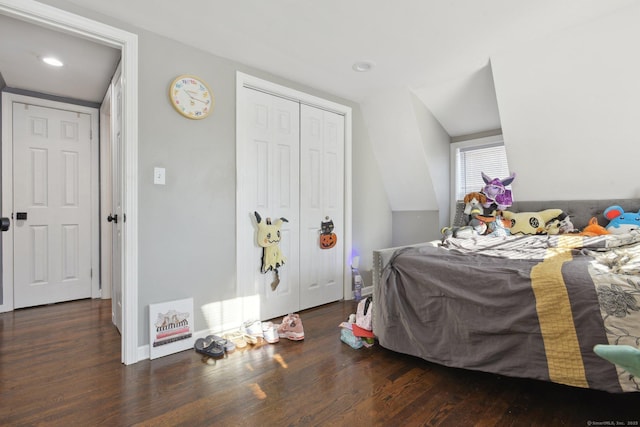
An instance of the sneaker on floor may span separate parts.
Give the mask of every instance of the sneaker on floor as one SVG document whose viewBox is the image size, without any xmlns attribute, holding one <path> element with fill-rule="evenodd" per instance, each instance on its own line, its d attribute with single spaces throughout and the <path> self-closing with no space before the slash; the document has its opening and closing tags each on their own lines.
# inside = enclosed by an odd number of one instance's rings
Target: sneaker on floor
<svg viewBox="0 0 640 427">
<path fill-rule="evenodd" d="M 282 323 L 278 327 L 278 334 L 280 338 L 285 338 L 296 341 L 300 340 L 304 340 L 304 332 L 302 323 L 300 318 L 298 314 L 289 314 L 284 317 Z"/>
<path fill-rule="evenodd" d="M 263 336 L 263 331 L 261 321 L 257 320 L 252 320 L 244 322 L 243 327 L 245 333 L 254 337 L 257 337 L 262 338 Z"/>
<path fill-rule="evenodd" d="M 268 343 L 273 344 L 279 342 L 279 337 L 276 326 L 271 322 L 266 322 L 262 324 L 264 340 Z"/>
<path fill-rule="evenodd" d="M 283 317 L 282 322 L 281 324 L 277 324 L 275 325 L 276 331 L 279 336 L 279 338 L 286 338 L 285 331 L 285 324 L 288 324 L 291 316 L 291 314 L 288 314 Z"/>
</svg>

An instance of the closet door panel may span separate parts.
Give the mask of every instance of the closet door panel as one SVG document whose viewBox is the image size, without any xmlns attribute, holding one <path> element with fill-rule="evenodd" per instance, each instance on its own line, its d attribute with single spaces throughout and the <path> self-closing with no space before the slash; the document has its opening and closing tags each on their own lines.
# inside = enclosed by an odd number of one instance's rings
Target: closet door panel
<svg viewBox="0 0 640 427">
<path fill-rule="evenodd" d="M 242 146 L 238 148 L 238 155 L 243 157 L 244 170 L 238 172 L 243 183 L 243 192 L 238 194 L 240 211 L 238 229 L 239 248 L 246 248 L 238 251 L 238 282 L 242 284 L 246 299 L 256 298 L 259 302 L 259 313 L 255 316 L 261 319 L 271 319 L 299 309 L 299 287 L 298 283 L 299 265 L 299 103 L 244 87 L 246 99 L 246 113 L 247 123 L 246 136 Z M 275 287 L 276 271 L 261 271 L 263 250 L 257 243 L 257 222 L 254 211 L 261 215 L 261 220 L 275 222 L 279 218 L 287 218 L 280 228 L 281 238 L 279 246 L 286 261 L 278 270 L 279 282 Z"/>
<path fill-rule="evenodd" d="M 340 115 L 303 104 L 301 108 L 300 173 L 301 196 L 300 221 L 301 230 L 300 251 L 300 310 L 341 299 L 343 295 L 343 261 L 344 248 L 341 234 L 344 230 L 344 117 Z M 327 217 L 334 222 L 334 231 L 339 242 L 332 248 L 322 250 L 320 244 L 321 224 Z"/>
</svg>

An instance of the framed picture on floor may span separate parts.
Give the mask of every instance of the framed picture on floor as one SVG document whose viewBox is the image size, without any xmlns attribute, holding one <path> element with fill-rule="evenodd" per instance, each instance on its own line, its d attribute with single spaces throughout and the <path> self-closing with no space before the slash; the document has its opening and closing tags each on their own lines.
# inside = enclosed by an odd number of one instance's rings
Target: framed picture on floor
<svg viewBox="0 0 640 427">
<path fill-rule="evenodd" d="M 159 357 L 193 348 L 194 343 L 193 330 L 193 298 L 186 299 L 154 304 L 149 304 L 150 346 L 150 359 L 154 359 Z"/>
</svg>

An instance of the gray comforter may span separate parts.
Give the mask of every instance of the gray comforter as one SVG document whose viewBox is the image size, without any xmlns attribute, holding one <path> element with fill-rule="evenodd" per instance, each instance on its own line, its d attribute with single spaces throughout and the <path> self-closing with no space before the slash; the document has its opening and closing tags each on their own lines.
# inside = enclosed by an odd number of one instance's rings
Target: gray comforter
<svg viewBox="0 0 640 427">
<path fill-rule="evenodd" d="M 374 331 L 383 347 L 448 366 L 478 370 L 512 376 L 540 379 L 569 385 L 615 392 L 640 390 L 640 379 L 596 355 L 592 348 L 597 344 L 627 344 L 639 347 L 640 341 L 640 233 L 626 235 L 591 237 L 565 236 L 510 236 L 505 238 L 451 239 L 442 246 L 425 246 L 398 249 L 383 269 L 379 284 L 375 287 Z"/>
</svg>

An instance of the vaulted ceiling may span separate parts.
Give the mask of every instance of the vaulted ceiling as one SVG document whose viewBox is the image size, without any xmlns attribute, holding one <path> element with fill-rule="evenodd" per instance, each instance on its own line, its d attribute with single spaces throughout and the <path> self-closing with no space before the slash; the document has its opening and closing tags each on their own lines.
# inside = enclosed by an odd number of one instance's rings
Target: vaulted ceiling
<svg viewBox="0 0 640 427">
<path fill-rule="evenodd" d="M 418 124 L 400 116 L 413 109 L 412 97 L 418 99 L 434 117 L 448 136 L 458 136 L 500 128 L 500 122 L 490 61 L 492 54 L 598 18 L 633 4 L 635 0 L 405 0 L 398 2 L 378 0 L 269 0 L 224 1 L 220 0 L 192 0 L 185 2 L 170 0 L 66 0 L 71 3 L 218 55 L 225 57 L 359 103 L 368 126 L 401 123 L 414 129 L 405 129 L 393 140 L 397 151 L 414 152 L 420 144 Z M 61 50 L 71 48 L 70 62 L 82 68 L 86 75 L 95 75 L 98 81 L 81 93 L 59 93 L 60 95 L 93 100 L 100 99 L 118 57 L 118 52 L 106 47 L 88 48 L 83 40 L 71 37 L 45 35 L 44 40 L 21 35 L 23 30 L 10 27 L 4 19 L 0 24 L 0 74 L 9 86 L 38 91 L 37 83 L 51 78 L 40 74 L 41 66 L 25 66 L 25 61 L 33 61 L 47 48 Z M 424 204 L 413 205 L 405 201 L 391 202 L 392 209 L 425 209 Z M 373 66 L 369 72 L 354 72 L 353 65 L 358 61 L 369 61 Z M 374 149 L 378 151 L 387 141 L 375 141 L 380 129 L 369 129 Z M 418 170 L 428 166 L 424 162 L 404 171 L 407 175 L 421 176 Z M 381 106 L 387 99 L 394 99 L 395 112 Z M 67 85 L 61 82 L 58 86 L 60 92 L 66 92 Z M 12 67 L 22 64 L 19 73 Z M 384 180 L 398 179 L 391 175 Z"/>
<path fill-rule="evenodd" d="M 408 88 L 416 92 L 451 135 L 480 131 L 495 126 L 495 116 L 483 120 L 474 115 L 472 107 L 460 110 L 461 100 L 469 92 L 478 110 L 488 104 L 488 111 L 494 110 L 488 61 L 492 53 L 589 20 L 633 3 L 633 0 L 482 0 L 405 0 L 398 2 L 375 0 L 325 0 L 321 2 L 306 0 L 246 0 L 242 1 L 200 0 L 178 3 L 173 0 L 67 0 L 78 5 L 202 49 L 357 102 L 365 101 L 369 95 L 391 88 Z M 37 82 L 43 80 L 36 66 L 15 68 L 47 51 L 63 51 L 70 48 L 69 61 L 101 79 L 112 70 L 114 51 L 104 46 L 87 48 L 87 41 L 58 34 L 53 37 L 42 28 L 29 30 L 28 36 L 14 24 L 3 19 L 0 23 L 0 72 L 9 85 L 37 89 Z M 363 60 L 370 61 L 375 65 L 371 71 L 362 74 L 352 69 L 354 62 Z M 87 95 L 77 95 L 95 100 L 95 95 L 88 89 Z"/>
</svg>

